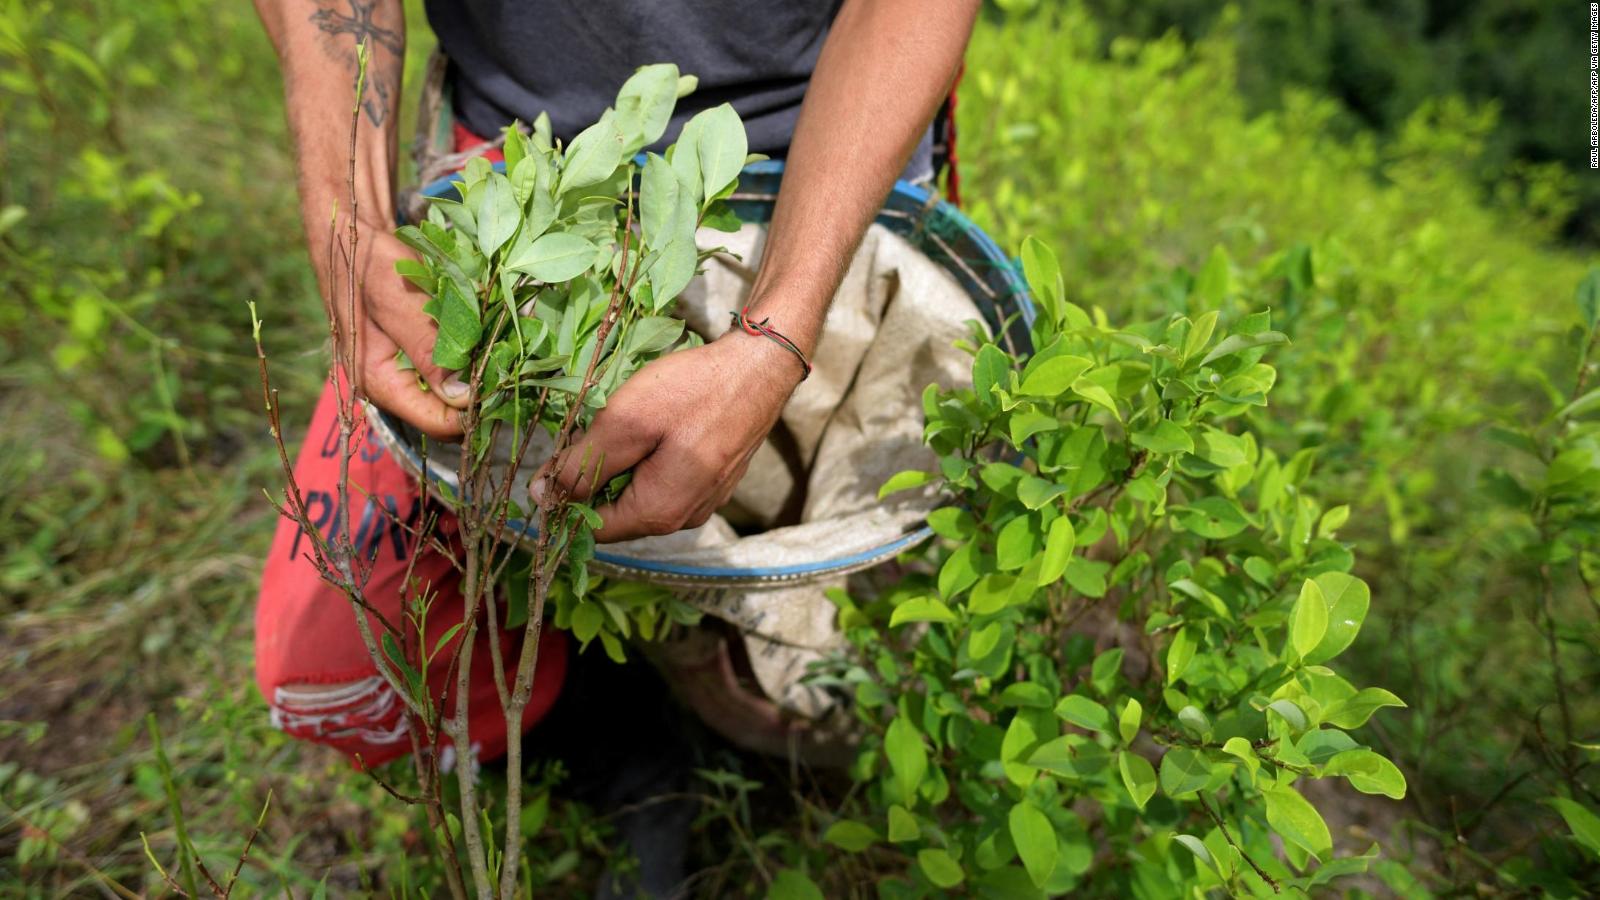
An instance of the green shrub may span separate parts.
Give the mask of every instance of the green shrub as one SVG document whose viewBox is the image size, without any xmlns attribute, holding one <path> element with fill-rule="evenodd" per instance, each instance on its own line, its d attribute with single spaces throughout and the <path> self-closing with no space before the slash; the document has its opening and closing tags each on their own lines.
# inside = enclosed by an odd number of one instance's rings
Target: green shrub
<svg viewBox="0 0 1600 900">
<path fill-rule="evenodd" d="M 1307 491 L 1312 455 L 1282 457 L 1258 443 L 1254 427 L 1277 377 L 1262 357 L 1286 339 L 1262 312 L 1220 328 L 1218 314 L 1172 315 L 1122 330 L 1066 301 L 1055 261 L 1039 242 L 1028 243 L 1023 257 L 1041 309 L 1031 329 L 1038 352 L 1020 358 L 985 340 L 975 348 L 973 389 L 927 392 L 925 438 L 939 456 L 941 484 L 953 500 L 929 520 L 944 541 L 932 554 L 938 573 L 910 577 L 870 603 L 842 600 L 841 618 L 862 661 L 841 674 L 872 737 L 852 770 L 861 800 L 823 836 L 834 847 L 901 859 L 910 876 L 879 885 L 884 896 L 916 896 L 968 882 L 980 896 L 1171 893 L 1190 885 L 1253 893 L 1293 884 L 1308 890 L 1366 866 L 1367 857 L 1335 857 L 1330 829 L 1300 789 L 1310 779 L 1343 776 L 1359 791 L 1402 798 L 1406 781 L 1392 763 L 1353 735 L 1381 707 L 1405 705 L 1386 689 L 1353 686 L 1327 665 L 1354 642 L 1371 600 L 1367 585 L 1348 573 L 1353 556 L 1335 536 L 1350 510 L 1325 507 Z M 1202 275 L 1201 297 L 1214 303 L 1227 290 L 1226 272 L 1217 268 Z M 886 491 L 926 481 L 925 473 L 909 472 L 892 479 Z"/>
<path fill-rule="evenodd" d="M 1314 492 L 1354 510 L 1344 534 L 1357 550 L 1357 570 L 1383 598 L 1370 624 L 1389 638 L 1356 646 L 1347 663 L 1353 673 L 1393 688 L 1415 707 L 1400 723 L 1376 723 L 1372 737 L 1421 786 L 1404 806 L 1413 821 L 1390 850 L 1439 887 L 1499 878 L 1500 863 L 1541 845 L 1526 838 L 1567 832 L 1532 777 L 1557 700 L 1539 608 L 1538 554 L 1527 556 L 1526 521 L 1482 489 L 1482 475 L 1509 462 L 1495 426 L 1503 420 L 1539 421 L 1572 381 L 1572 315 L 1559 296 L 1583 274 L 1583 261 L 1548 245 L 1572 198 L 1559 173 L 1485 192 L 1476 171 L 1495 117 L 1453 101 L 1429 102 L 1385 145 L 1366 135 L 1342 138 L 1336 104 L 1292 89 L 1277 112 L 1253 116 L 1235 90 L 1236 47 L 1221 37 L 1200 42 L 1112 40 L 1105 55 L 1095 21 L 1074 7 L 1052 17 L 1014 18 L 975 37 L 961 99 L 965 190 L 978 222 L 1011 242 L 1031 232 L 1060 250 L 1068 296 L 1117 319 L 1205 310 L 1194 273 L 1223 268 L 1233 275 L 1219 306 L 1230 316 L 1271 307 L 1274 325 L 1296 338 L 1273 356 L 1283 378 L 1257 436 L 1280 455 L 1315 450 Z M 1564 631 L 1570 684 L 1593 668 L 1574 629 L 1594 620 L 1586 588 L 1571 569 L 1555 578 L 1550 604 Z M 1567 691 L 1576 734 L 1600 732 L 1600 710 L 1584 691 Z M 1516 864 L 1527 871 L 1552 872 L 1536 854 Z"/>
</svg>

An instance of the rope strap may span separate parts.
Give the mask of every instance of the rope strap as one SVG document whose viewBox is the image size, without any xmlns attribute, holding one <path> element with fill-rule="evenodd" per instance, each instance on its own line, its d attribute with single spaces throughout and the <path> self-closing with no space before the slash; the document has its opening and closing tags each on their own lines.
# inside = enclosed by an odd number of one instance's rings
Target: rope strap
<svg viewBox="0 0 1600 900">
<path fill-rule="evenodd" d="M 748 305 L 739 311 L 730 313 L 733 324 L 739 327 L 747 334 L 764 337 L 777 343 L 794 356 L 803 367 L 802 383 L 811 374 L 812 366 L 806 355 L 795 342 L 768 325 L 769 319 L 754 321 L 749 317 Z"/>
</svg>

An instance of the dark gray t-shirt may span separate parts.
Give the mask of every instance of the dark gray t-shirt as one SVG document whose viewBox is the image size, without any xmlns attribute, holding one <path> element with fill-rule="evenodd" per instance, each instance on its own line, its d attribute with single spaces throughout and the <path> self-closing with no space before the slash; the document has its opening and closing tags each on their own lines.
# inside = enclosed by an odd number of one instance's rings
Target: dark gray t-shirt
<svg viewBox="0 0 1600 900">
<path fill-rule="evenodd" d="M 696 112 L 729 101 L 746 123 L 751 151 L 782 158 L 787 150 L 805 90 L 840 0 L 425 0 L 429 21 L 451 63 L 450 79 L 455 116 L 474 133 L 490 137 L 515 118 L 530 121 L 542 111 L 549 113 L 555 135 L 568 141 L 613 103 L 618 87 L 641 65 L 668 61 L 699 78 L 699 89 L 681 102 L 658 149 L 673 140 L 684 122 Z M 905 172 L 911 179 L 931 174 L 931 139 L 926 137 Z"/>
</svg>

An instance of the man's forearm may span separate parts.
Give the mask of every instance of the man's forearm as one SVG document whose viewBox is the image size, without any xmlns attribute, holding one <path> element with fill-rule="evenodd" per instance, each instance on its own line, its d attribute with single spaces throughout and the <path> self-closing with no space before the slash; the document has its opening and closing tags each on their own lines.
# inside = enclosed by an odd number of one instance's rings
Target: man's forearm
<svg viewBox="0 0 1600 900">
<path fill-rule="evenodd" d="M 405 43 L 404 12 L 401 0 L 255 0 L 256 8 L 278 52 L 284 80 L 287 114 L 295 146 L 303 217 L 308 230 L 327 222 L 334 204 L 347 205 L 350 122 L 358 67 L 357 46 L 365 40 L 371 50 L 361 104 L 363 120 L 357 136 L 355 159 L 356 193 L 362 219 L 392 222 L 394 210 L 392 191 L 396 142 L 395 134 Z"/>
<path fill-rule="evenodd" d="M 836 18 L 811 81 L 791 145 L 782 186 L 752 300 L 761 317 L 769 317 L 808 352 L 815 347 L 828 306 L 856 246 L 946 95 L 959 67 L 979 4 L 976 0 L 847 0 Z"/>
</svg>

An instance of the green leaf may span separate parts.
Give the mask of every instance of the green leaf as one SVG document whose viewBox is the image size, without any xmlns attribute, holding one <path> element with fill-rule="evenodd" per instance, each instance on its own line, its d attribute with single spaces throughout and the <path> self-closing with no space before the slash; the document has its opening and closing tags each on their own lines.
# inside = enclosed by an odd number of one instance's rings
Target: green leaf
<svg viewBox="0 0 1600 900">
<path fill-rule="evenodd" d="M 1293 731 L 1298 732 L 1305 730 L 1309 725 L 1309 720 L 1299 705 L 1288 699 L 1277 699 L 1267 705 L 1266 709 L 1276 713 L 1284 719 Z"/>
<path fill-rule="evenodd" d="M 1224 496 L 1205 496 L 1183 507 L 1174 507 L 1170 510 L 1184 529 L 1202 537 L 1213 540 L 1225 539 L 1241 533 L 1249 526 L 1249 522 L 1236 502 Z"/>
<path fill-rule="evenodd" d="M 525 804 L 519 816 L 519 832 L 524 838 L 533 839 L 537 837 L 548 819 L 550 800 L 550 792 L 541 792 L 532 801 Z"/>
<path fill-rule="evenodd" d="M 811 879 L 796 869 L 781 869 L 775 873 L 766 895 L 766 900 L 825 900 L 823 893 Z"/>
<path fill-rule="evenodd" d="M 905 470 L 892 475 L 879 489 L 878 496 L 880 500 L 889 495 L 924 485 L 936 479 L 934 474 L 923 470 Z"/>
<path fill-rule="evenodd" d="M 1349 729 L 1360 727 L 1379 709 L 1387 707 L 1406 707 L 1405 703 L 1390 691 L 1380 688 L 1366 688 L 1352 696 L 1329 705 L 1323 712 L 1323 721 L 1338 728 Z"/>
<path fill-rule="evenodd" d="M 679 181 L 681 197 L 686 199 L 692 207 L 699 209 L 705 196 L 703 189 L 697 146 L 697 137 L 703 123 L 698 115 L 683 126 L 674 145 L 669 149 L 667 157 Z"/>
<path fill-rule="evenodd" d="M 566 232 L 556 231 L 544 235 L 524 246 L 518 246 L 503 265 L 509 271 L 522 272 L 547 283 L 559 283 L 568 281 L 582 274 L 594 264 L 597 252 L 596 246 L 581 236 Z"/>
<path fill-rule="evenodd" d="M 1290 786 L 1279 785 L 1263 788 L 1268 825 L 1279 835 L 1309 852 L 1319 860 L 1324 860 L 1331 854 L 1332 844 L 1331 835 L 1323 819 L 1311 803 Z"/>
<path fill-rule="evenodd" d="M 1072 383 L 1071 391 L 1080 397 L 1107 410 L 1120 421 L 1121 415 L 1112 396 L 1105 388 L 1087 378 L 1081 377 Z"/>
<path fill-rule="evenodd" d="M 1312 651 L 1303 655 L 1306 664 L 1317 664 L 1332 659 L 1349 647 L 1356 637 L 1368 611 L 1371 597 L 1369 588 L 1362 580 L 1341 572 L 1327 572 L 1316 576 L 1314 580 L 1327 604 L 1327 629 L 1322 639 Z"/>
<path fill-rule="evenodd" d="M 463 627 L 465 623 L 458 622 L 444 632 L 436 641 L 433 650 L 429 655 L 430 660 L 438 655 L 444 647 Z"/>
<path fill-rule="evenodd" d="M 1207 426 L 1194 436 L 1195 455 L 1204 460 L 1220 468 L 1230 468 L 1249 462 L 1244 441 L 1238 436 Z"/>
<path fill-rule="evenodd" d="M 967 649 L 970 660 L 979 661 L 986 659 L 989 655 L 998 645 L 1005 632 L 1003 625 L 998 622 L 992 622 L 984 626 L 973 630 L 968 638 Z"/>
<path fill-rule="evenodd" d="M 1003 350 L 992 344 L 985 344 L 975 356 L 972 371 L 974 392 L 978 402 L 983 409 L 993 411 L 999 407 L 993 392 L 996 387 L 1003 388 L 1007 386 L 1010 360 Z"/>
<path fill-rule="evenodd" d="M 573 608 L 571 621 L 572 633 L 579 639 L 581 643 L 586 644 L 599 633 L 604 623 L 605 614 L 600 604 L 592 602 L 583 602 Z"/>
<path fill-rule="evenodd" d="M 1329 606 L 1316 582 L 1311 579 L 1306 579 L 1292 611 L 1291 620 L 1291 640 L 1296 653 L 1303 658 L 1317 648 L 1327 632 Z"/>
<path fill-rule="evenodd" d="M 685 328 L 684 320 L 666 316 L 644 316 L 635 321 L 628 329 L 625 345 L 625 355 L 632 357 L 661 351 L 669 347 L 681 337 Z"/>
<path fill-rule="evenodd" d="M 1205 787 L 1211 777 L 1211 766 L 1201 751 L 1183 747 L 1175 747 L 1168 750 L 1161 762 L 1159 779 L 1161 788 L 1169 797 L 1176 797 L 1197 791 Z"/>
<path fill-rule="evenodd" d="M 1156 454 L 1167 455 L 1194 451 L 1194 442 L 1183 428 L 1170 420 L 1161 420 L 1151 429 L 1133 434 L 1131 439 L 1134 444 Z"/>
<path fill-rule="evenodd" d="M 890 620 L 890 628 L 910 622 L 955 622 L 957 616 L 940 600 L 930 597 L 915 597 L 901 603 L 895 607 Z"/>
<path fill-rule="evenodd" d="M 913 724 L 904 716 L 897 716 L 889 725 L 885 733 L 884 748 L 902 798 L 907 805 L 914 804 L 917 791 L 927 771 L 928 759 L 921 735 Z"/>
<path fill-rule="evenodd" d="M 678 229 L 675 224 L 680 208 L 680 191 L 679 180 L 663 157 L 653 153 L 648 155 L 641 177 L 639 198 L 640 222 L 640 234 L 647 247 L 658 248 L 677 235 Z"/>
<path fill-rule="evenodd" d="M 415 691 L 420 685 L 420 675 L 407 659 L 391 632 L 385 631 L 382 635 L 381 643 L 384 654 L 389 660 L 402 674 L 411 688 Z"/>
<path fill-rule="evenodd" d="M 1578 285 L 1575 296 L 1575 300 L 1587 330 L 1592 331 L 1600 320 L 1600 265 L 1590 269 Z"/>
<path fill-rule="evenodd" d="M 961 592 L 972 586 L 979 578 L 974 559 L 977 553 L 977 545 L 968 543 L 963 545 L 954 551 L 941 568 L 937 579 L 939 594 L 946 599 L 952 599 Z"/>
<path fill-rule="evenodd" d="M 996 539 L 996 565 L 1002 571 L 1013 571 L 1021 568 L 1031 560 L 1037 547 L 1037 527 L 1032 515 L 1022 515 L 1014 518 L 1001 527 Z"/>
<path fill-rule="evenodd" d="M 1101 704 L 1085 696 L 1074 694 L 1065 697 L 1056 705 L 1054 711 L 1057 716 L 1082 728 L 1109 734 L 1113 729 L 1113 721 L 1109 711 Z"/>
<path fill-rule="evenodd" d="M 1196 644 L 1189 629 L 1185 627 L 1178 630 L 1168 648 L 1166 659 L 1166 684 L 1170 686 L 1176 683 L 1187 669 L 1195 654 Z"/>
<path fill-rule="evenodd" d="M 1560 797 L 1551 797 L 1545 801 L 1560 814 L 1571 831 L 1575 839 L 1597 857 L 1600 857 L 1600 817 L 1593 811 L 1571 799 Z"/>
<path fill-rule="evenodd" d="M 1096 691 L 1103 696 L 1110 694 L 1120 673 L 1125 654 L 1122 647 L 1114 647 L 1096 656 L 1091 666 L 1091 683 Z"/>
<path fill-rule="evenodd" d="M 1120 735 L 1124 744 L 1131 744 L 1138 732 L 1142 719 L 1142 705 L 1137 699 L 1129 698 L 1119 718 L 1118 726 Z"/>
<path fill-rule="evenodd" d="M 565 158 L 557 193 L 561 195 L 606 181 L 624 160 L 625 138 L 617 123 L 614 111 L 608 108 L 599 120 L 578 134 L 566 149 Z"/>
<path fill-rule="evenodd" d="M 1211 724 L 1205 713 L 1191 703 L 1183 706 L 1178 712 L 1178 720 L 1182 726 L 1196 736 L 1207 740 L 1212 732 Z"/>
<path fill-rule="evenodd" d="M 1052 323 L 1058 326 L 1063 325 L 1061 305 L 1065 298 L 1064 283 L 1056 256 L 1046 245 L 1032 236 L 1028 236 L 1023 241 L 1020 253 L 1024 276 L 1036 299 Z"/>
<path fill-rule="evenodd" d="M 985 464 L 979 472 L 979 479 L 995 493 L 1005 495 L 1014 495 L 1018 485 L 1028 474 L 1013 464 L 996 462 Z"/>
<path fill-rule="evenodd" d="M 835 822 L 823 835 L 824 841 L 852 853 L 860 852 L 879 840 L 878 834 L 870 827 L 858 821 L 844 819 Z"/>
<path fill-rule="evenodd" d="M 491 173 L 483 185 L 477 220 L 477 241 L 485 257 L 492 257 L 512 236 L 521 222 L 520 207 L 515 198 L 509 181 L 503 174 Z"/>
<path fill-rule="evenodd" d="M 1218 311 L 1212 310 L 1204 313 L 1193 321 L 1186 339 L 1183 353 L 1184 359 L 1190 359 L 1198 355 L 1209 342 L 1214 332 L 1218 318 Z M 1202 298 L 1206 306 L 1216 305 L 1219 299 Z M 1212 271 L 1212 264 L 1208 263 L 1206 271 Z M 1218 258 L 1214 252 L 1211 262 L 1215 262 Z M 1224 280 L 1226 276 L 1224 268 Z"/>
<path fill-rule="evenodd" d="M 1273 330 L 1256 334 L 1234 334 L 1225 338 L 1202 359 L 1201 364 L 1206 365 L 1231 355 L 1260 346 L 1290 343 L 1287 335 Z"/>
<path fill-rule="evenodd" d="M 1006 776 L 1013 784 L 1025 789 L 1035 780 L 1037 773 L 1034 768 L 1021 762 L 1038 745 L 1041 736 L 1035 723 L 1037 719 L 1026 711 L 1019 711 L 1011 720 L 1003 736 L 999 755 Z M 1052 730 L 1059 730 L 1051 723 Z"/>
<path fill-rule="evenodd" d="M 927 524 L 936 534 L 947 539 L 960 541 L 969 540 L 976 531 L 976 520 L 967 510 L 954 506 L 946 506 L 934 510 L 927 516 Z"/>
<path fill-rule="evenodd" d="M 680 80 L 677 66 L 672 64 L 656 64 L 639 67 L 621 87 L 615 104 L 617 124 L 624 137 L 623 157 L 631 157 L 642 148 L 658 141 L 666 130 L 677 100 Z"/>
<path fill-rule="evenodd" d="M 468 368 L 472 360 L 472 354 L 482 336 L 482 325 L 476 298 L 463 294 L 452 279 L 442 279 L 435 297 L 437 312 L 438 330 L 432 354 L 433 363 L 445 369 L 459 371 Z"/>
<path fill-rule="evenodd" d="M 1138 809 L 1142 810 L 1155 793 L 1157 788 L 1157 780 L 1155 770 L 1145 758 L 1125 749 L 1118 754 L 1118 766 L 1124 784 Z"/>
<path fill-rule="evenodd" d="M 1227 880 L 1214 857 L 1201 839 L 1192 835 L 1178 834 L 1173 838 L 1192 852 L 1200 863 L 1217 874 L 1220 879 Z"/>
<path fill-rule="evenodd" d="M 1028 365 L 1020 386 L 1020 392 L 1027 395 L 1052 399 L 1064 395 L 1079 377 L 1094 365 L 1091 360 L 1079 356 L 1061 355 L 1048 358 L 1036 366 Z"/>
<path fill-rule="evenodd" d="M 1318 522 L 1317 533 L 1318 537 L 1331 537 L 1347 522 L 1350 514 L 1350 507 L 1346 505 L 1338 505 L 1326 511 Z"/>
<path fill-rule="evenodd" d="M 1109 563 L 1096 560 L 1089 560 L 1081 556 L 1071 556 L 1063 575 L 1068 584 L 1075 590 L 1091 598 L 1104 597 L 1107 591 L 1106 575 L 1110 568 Z"/>
<path fill-rule="evenodd" d="M 695 143 L 705 200 L 715 197 L 726 187 L 733 183 L 743 166 L 748 150 L 747 138 L 744 127 L 737 113 L 730 104 L 725 103 L 706 110 L 693 117 L 700 123 L 695 131 Z"/>
<path fill-rule="evenodd" d="M 965 881 L 965 875 L 960 865 L 945 849 L 929 848 L 918 851 L 917 862 L 923 872 L 934 885 L 941 888 L 951 888 Z"/>
<path fill-rule="evenodd" d="M 1009 834 L 1030 878 L 1036 887 L 1043 888 L 1056 866 L 1058 857 L 1058 845 L 1054 829 L 1045 813 L 1028 802 L 1020 802 L 1012 806 L 1008 816 Z"/>
<path fill-rule="evenodd" d="M 1600 407 L 1600 387 L 1589 391 L 1572 401 L 1557 414 L 1557 418 L 1562 419 L 1572 418 L 1586 414 Z"/>
<path fill-rule="evenodd" d="M 1240 759 L 1253 776 L 1260 770 L 1260 760 L 1254 749 L 1248 740 L 1242 737 L 1231 737 L 1223 744 L 1222 751 Z"/>
<path fill-rule="evenodd" d="M 1037 510 L 1070 490 L 1069 486 L 1053 482 L 1030 474 L 1017 485 L 1017 497 L 1029 510 Z"/>
<path fill-rule="evenodd" d="M 1076 537 L 1074 528 L 1068 516 L 1062 515 L 1052 521 L 1048 530 L 1043 551 L 1037 585 L 1043 587 L 1054 583 L 1063 577 L 1072 558 Z"/>
<path fill-rule="evenodd" d="M 1369 749 L 1362 748 L 1344 751 L 1336 754 L 1324 764 L 1323 774 L 1329 776 L 1345 776 L 1352 786 L 1363 793 L 1384 795 L 1394 799 L 1403 799 L 1406 792 L 1406 782 L 1402 773 L 1391 761 Z"/>
<path fill-rule="evenodd" d="M 1040 683 L 1028 681 L 1019 681 L 1007 686 L 997 699 L 999 705 L 1045 709 L 1051 708 L 1053 694 L 1049 688 Z"/>
<path fill-rule="evenodd" d="M 25 218 L 28 213 L 27 209 L 19 205 L 8 205 L 0 209 L 0 235 L 4 234 Z"/>
<path fill-rule="evenodd" d="M 698 264 L 698 248 L 691 238 L 675 238 L 658 250 L 660 256 L 651 267 L 648 274 L 652 291 L 652 308 L 657 311 L 662 310 L 684 290 L 694 278 Z"/>
<path fill-rule="evenodd" d="M 993 573 L 981 577 L 973 588 L 967 606 L 969 611 L 975 615 L 988 615 L 999 611 L 1012 604 L 1014 590 L 1017 585 L 1017 576 Z"/>
<path fill-rule="evenodd" d="M 1026 766 L 1071 778 L 1079 778 L 1083 776 L 1079 769 L 1079 748 L 1082 739 L 1076 735 L 1063 735 L 1038 744 L 1032 750 L 1027 752 L 1025 762 Z"/>
<path fill-rule="evenodd" d="M 891 804 L 887 812 L 888 832 L 888 840 L 897 843 L 913 840 L 921 836 L 920 826 L 914 815 L 899 804 Z"/>
</svg>

